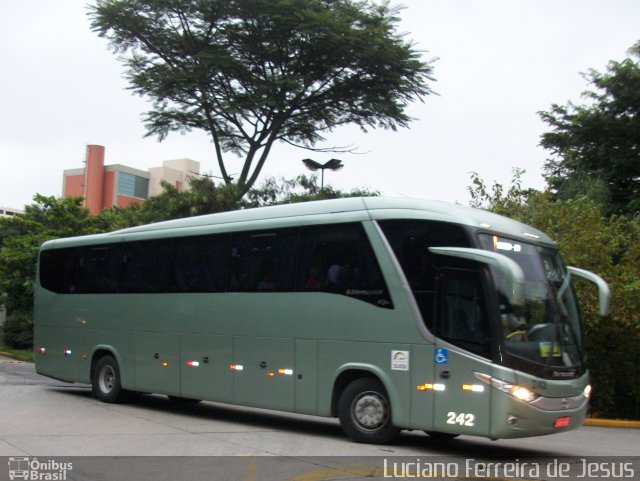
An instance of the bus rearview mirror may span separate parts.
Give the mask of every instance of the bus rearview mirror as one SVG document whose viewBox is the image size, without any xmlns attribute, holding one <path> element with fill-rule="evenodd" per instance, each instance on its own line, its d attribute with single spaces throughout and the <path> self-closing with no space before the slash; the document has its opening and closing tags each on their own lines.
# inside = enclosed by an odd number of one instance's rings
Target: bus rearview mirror
<svg viewBox="0 0 640 481">
<path fill-rule="evenodd" d="M 430 247 L 429 251 L 434 254 L 460 258 L 471 260 L 492 266 L 505 276 L 509 290 L 508 295 L 508 301 L 513 306 L 520 306 L 524 305 L 524 291 L 525 285 L 524 274 L 520 266 L 513 260 L 501 254 L 489 251 L 471 248 L 445 247 Z"/>
<path fill-rule="evenodd" d="M 599 276 L 592 272 L 574 267 L 569 266 L 567 269 L 572 276 L 580 277 L 596 285 L 599 292 L 599 312 L 600 316 L 604 317 L 608 315 L 611 294 L 610 289 L 606 281 L 605 281 Z"/>
</svg>

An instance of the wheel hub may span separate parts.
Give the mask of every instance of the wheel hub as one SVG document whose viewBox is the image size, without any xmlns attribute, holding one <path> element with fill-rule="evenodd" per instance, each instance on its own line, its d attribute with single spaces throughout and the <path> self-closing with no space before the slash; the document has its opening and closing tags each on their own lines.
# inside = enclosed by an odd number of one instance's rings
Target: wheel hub
<svg viewBox="0 0 640 481">
<path fill-rule="evenodd" d="M 354 405 L 354 417 L 361 426 L 369 430 L 379 428 L 386 420 L 386 408 L 382 399 L 375 393 L 365 393 L 357 399 Z"/>
</svg>

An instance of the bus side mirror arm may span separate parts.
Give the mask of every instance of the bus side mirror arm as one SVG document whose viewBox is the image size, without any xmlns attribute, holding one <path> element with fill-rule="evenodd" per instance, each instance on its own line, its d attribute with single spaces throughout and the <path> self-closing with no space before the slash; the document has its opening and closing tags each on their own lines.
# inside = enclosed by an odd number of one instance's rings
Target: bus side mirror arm
<svg viewBox="0 0 640 481">
<path fill-rule="evenodd" d="M 608 315 L 611 294 L 610 289 L 606 281 L 605 281 L 599 276 L 589 271 L 570 266 L 566 268 L 572 276 L 580 277 L 596 285 L 599 292 L 599 312 L 600 316 L 604 317 Z"/>
<path fill-rule="evenodd" d="M 524 296 L 525 280 L 523 272 L 520 266 L 513 260 L 501 254 L 489 251 L 471 248 L 445 247 L 430 247 L 429 251 L 434 254 L 462 258 L 471 260 L 489 265 L 494 267 L 506 277 L 511 290 L 508 300 L 512 306 L 520 306 L 524 305 Z"/>
</svg>

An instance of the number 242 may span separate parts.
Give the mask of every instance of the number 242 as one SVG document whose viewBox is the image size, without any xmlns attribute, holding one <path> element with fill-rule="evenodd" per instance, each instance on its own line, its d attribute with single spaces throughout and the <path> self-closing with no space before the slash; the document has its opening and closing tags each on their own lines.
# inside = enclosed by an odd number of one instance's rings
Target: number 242
<svg viewBox="0 0 640 481">
<path fill-rule="evenodd" d="M 463 426 L 467 426 L 471 427 L 475 425 L 475 414 L 463 413 L 449 412 L 447 415 L 447 424 L 455 424 Z"/>
</svg>

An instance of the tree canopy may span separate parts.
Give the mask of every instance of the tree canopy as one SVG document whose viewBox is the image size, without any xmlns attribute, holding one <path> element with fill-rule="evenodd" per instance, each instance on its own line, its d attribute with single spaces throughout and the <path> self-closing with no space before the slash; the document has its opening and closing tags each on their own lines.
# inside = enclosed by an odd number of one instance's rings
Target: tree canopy
<svg viewBox="0 0 640 481">
<path fill-rule="evenodd" d="M 172 131 L 204 130 L 211 137 L 219 169 L 226 184 L 236 182 L 238 199 L 256 182 L 275 142 L 280 141 L 313 150 L 326 133 L 341 125 L 354 124 L 365 130 L 378 127 L 394 129 L 407 126 L 411 119 L 405 111 L 408 104 L 431 93 L 428 82 L 432 80 L 432 61 L 422 61 L 420 52 L 397 31 L 398 11 L 387 3 L 376 4 L 366 0 L 98 0 L 89 13 L 94 31 L 106 39 L 125 65 L 130 90 L 152 100 L 152 108 L 143 118 L 148 134 L 163 139 Z M 238 178 L 234 179 L 228 168 L 229 160 L 240 156 L 244 161 Z"/>
<path fill-rule="evenodd" d="M 592 412 L 604 417 L 640 419 L 640 404 L 636 401 L 640 396 L 640 283 L 638 276 L 640 269 L 640 215 L 606 215 L 602 205 L 585 196 L 559 200 L 548 188 L 543 192 L 523 188 L 521 182 L 522 170 L 516 169 L 509 187 L 498 183 L 488 186 L 476 173 L 472 174 L 472 184 L 469 188 L 473 206 L 484 208 L 529 224 L 547 233 L 558 243 L 561 253 L 568 264 L 587 269 L 600 275 L 609 283 L 612 294 L 609 318 L 601 318 L 597 311 L 598 302 L 596 289 L 588 283 L 576 279 L 575 284 L 585 325 L 585 342 L 592 384 L 594 389 L 591 405 Z"/>
<path fill-rule="evenodd" d="M 565 106 L 553 104 L 549 112 L 540 112 L 541 119 L 553 129 L 542 135 L 541 145 L 555 156 L 546 163 L 545 168 L 548 183 L 559 198 L 566 199 L 588 194 L 591 198 L 605 203 L 609 212 L 630 213 L 640 212 L 640 41 L 629 50 L 629 57 L 622 61 L 610 61 L 604 74 L 592 69 L 583 75 L 596 90 L 584 92 L 585 104 L 577 105 L 570 102 Z"/>
</svg>

